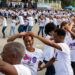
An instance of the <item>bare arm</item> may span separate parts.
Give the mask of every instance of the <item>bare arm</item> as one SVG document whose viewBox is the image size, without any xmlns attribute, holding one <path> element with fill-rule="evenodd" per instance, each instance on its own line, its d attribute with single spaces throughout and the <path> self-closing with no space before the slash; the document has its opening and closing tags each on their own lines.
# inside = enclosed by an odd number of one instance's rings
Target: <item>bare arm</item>
<svg viewBox="0 0 75 75">
<path fill-rule="evenodd" d="M 75 38 L 75 33 L 70 30 L 71 31 L 69 31 L 71 35 Z"/>
<path fill-rule="evenodd" d="M 56 43 L 55 43 L 52 41 L 39 36 L 32 32 L 29 32 L 29 34 L 30 34 L 44 43 L 48 45 L 53 47 L 62 51 L 61 47 Z"/>
<path fill-rule="evenodd" d="M 69 26 L 66 26 L 66 29 L 69 33 L 70 31 L 70 33 L 74 38 L 75 36 L 75 34 L 72 30 L 71 32 L 72 28 L 71 30 Z"/>
<path fill-rule="evenodd" d="M 9 38 L 8 38 L 7 42 L 13 41 L 19 37 L 21 36 L 25 36 L 26 34 L 26 32 L 22 32 L 20 33 L 15 35 Z"/>
<path fill-rule="evenodd" d="M 0 59 L 0 72 L 1 72 L 7 75 L 18 75 L 16 70 L 14 66 L 9 64 L 5 62 Z"/>
<path fill-rule="evenodd" d="M 49 62 L 42 67 L 40 67 L 39 71 L 45 69 L 46 68 L 55 62 L 55 58 L 53 58 L 49 61 L 47 61 Z"/>
</svg>

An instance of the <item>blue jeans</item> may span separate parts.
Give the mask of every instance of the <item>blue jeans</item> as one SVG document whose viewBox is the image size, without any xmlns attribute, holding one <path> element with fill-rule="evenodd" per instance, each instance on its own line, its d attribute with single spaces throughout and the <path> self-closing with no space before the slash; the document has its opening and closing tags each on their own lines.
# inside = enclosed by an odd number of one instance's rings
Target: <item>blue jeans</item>
<svg viewBox="0 0 75 75">
<path fill-rule="evenodd" d="M 11 26 L 9 35 L 10 37 L 13 30 L 13 35 L 15 35 L 15 27 Z"/>
<path fill-rule="evenodd" d="M 27 26 L 24 26 L 23 29 L 23 31 L 27 31 Z"/>
<path fill-rule="evenodd" d="M 42 34 L 42 38 L 44 35 L 44 27 L 39 27 L 38 35 L 39 35 L 41 31 Z"/>
<path fill-rule="evenodd" d="M 5 29 L 8 27 L 4 26 L 2 29 L 2 33 L 4 37 L 5 35 Z"/>
<path fill-rule="evenodd" d="M 20 33 L 24 31 L 23 28 L 25 27 L 22 25 L 21 24 L 18 28 L 18 32 Z"/>
<path fill-rule="evenodd" d="M 28 31 L 31 31 L 33 26 L 29 26 L 28 29 Z"/>
<path fill-rule="evenodd" d="M 45 75 L 55 75 L 55 69 L 53 64 L 48 67 L 47 68 Z M 48 61 L 44 61 L 45 65 Z"/>
</svg>

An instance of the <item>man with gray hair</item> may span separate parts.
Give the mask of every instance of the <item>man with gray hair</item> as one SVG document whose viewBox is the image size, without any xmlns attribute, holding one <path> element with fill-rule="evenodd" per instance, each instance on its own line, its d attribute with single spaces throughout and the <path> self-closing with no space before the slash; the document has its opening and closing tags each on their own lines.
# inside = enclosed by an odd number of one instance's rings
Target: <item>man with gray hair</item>
<svg viewBox="0 0 75 75">
<path fill-rule="evenodd" d="M 17 42 L 12 42 L 8 43 L 4 46 L 3 51 L 1 54 L 2 59 L 0 59 L 0 72 L 4 73 L 6 75 L 31 75 L 30 69 L 21 64 L 20 65 L 21 60 L 23 57 L 25 53 L 24 46 L 21 44 Z"/>
</svg>

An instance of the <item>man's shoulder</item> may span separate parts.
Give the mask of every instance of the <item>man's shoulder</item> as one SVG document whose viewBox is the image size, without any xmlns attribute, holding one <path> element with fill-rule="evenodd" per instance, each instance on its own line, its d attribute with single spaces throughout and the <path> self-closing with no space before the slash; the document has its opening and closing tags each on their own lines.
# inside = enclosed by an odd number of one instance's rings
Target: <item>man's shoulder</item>
<svg viewBox="0 0 75 75">
<path fill-rule="evenodd" d="M 31 75 L 31 72 L 29 68 L 21 64 L 18 64 L 14 65 L 14 66 L 18 73 L 18 75 L 22 74 L 23 75 Z"/>
</svg>

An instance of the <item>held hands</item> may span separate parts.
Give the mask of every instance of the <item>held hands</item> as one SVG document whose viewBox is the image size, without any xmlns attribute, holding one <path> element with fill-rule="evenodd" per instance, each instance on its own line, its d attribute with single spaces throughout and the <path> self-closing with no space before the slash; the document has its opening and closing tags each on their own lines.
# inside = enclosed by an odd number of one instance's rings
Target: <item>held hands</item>
<svg viewBox="0 0 75 75">
<path fill-rule="evenodd" d="M 39 71 L 43 70 L 45 68 L 43 67 L 39 67 L 38 70 Z"/>
<path fill-rule="evenodd" d="M 22 32 L 19 34 L 20 36 L 31 35 L 34 37 L 35 37 L 39 36 L 35 34 L 35 33 L 31 31 L 29 32 Z"/>
<path fill-rule="evenodd" d="M 38 35 L 31 31 L 30 32 L 26 32 L 30 35 L 31 35 L 36 38 Z"/>
<path fill-rule="evenodd" d="M 28 33 L 26 32 L 22 32 L 21 31 L 20 36 L 24 36 Z"/>
</svg>

